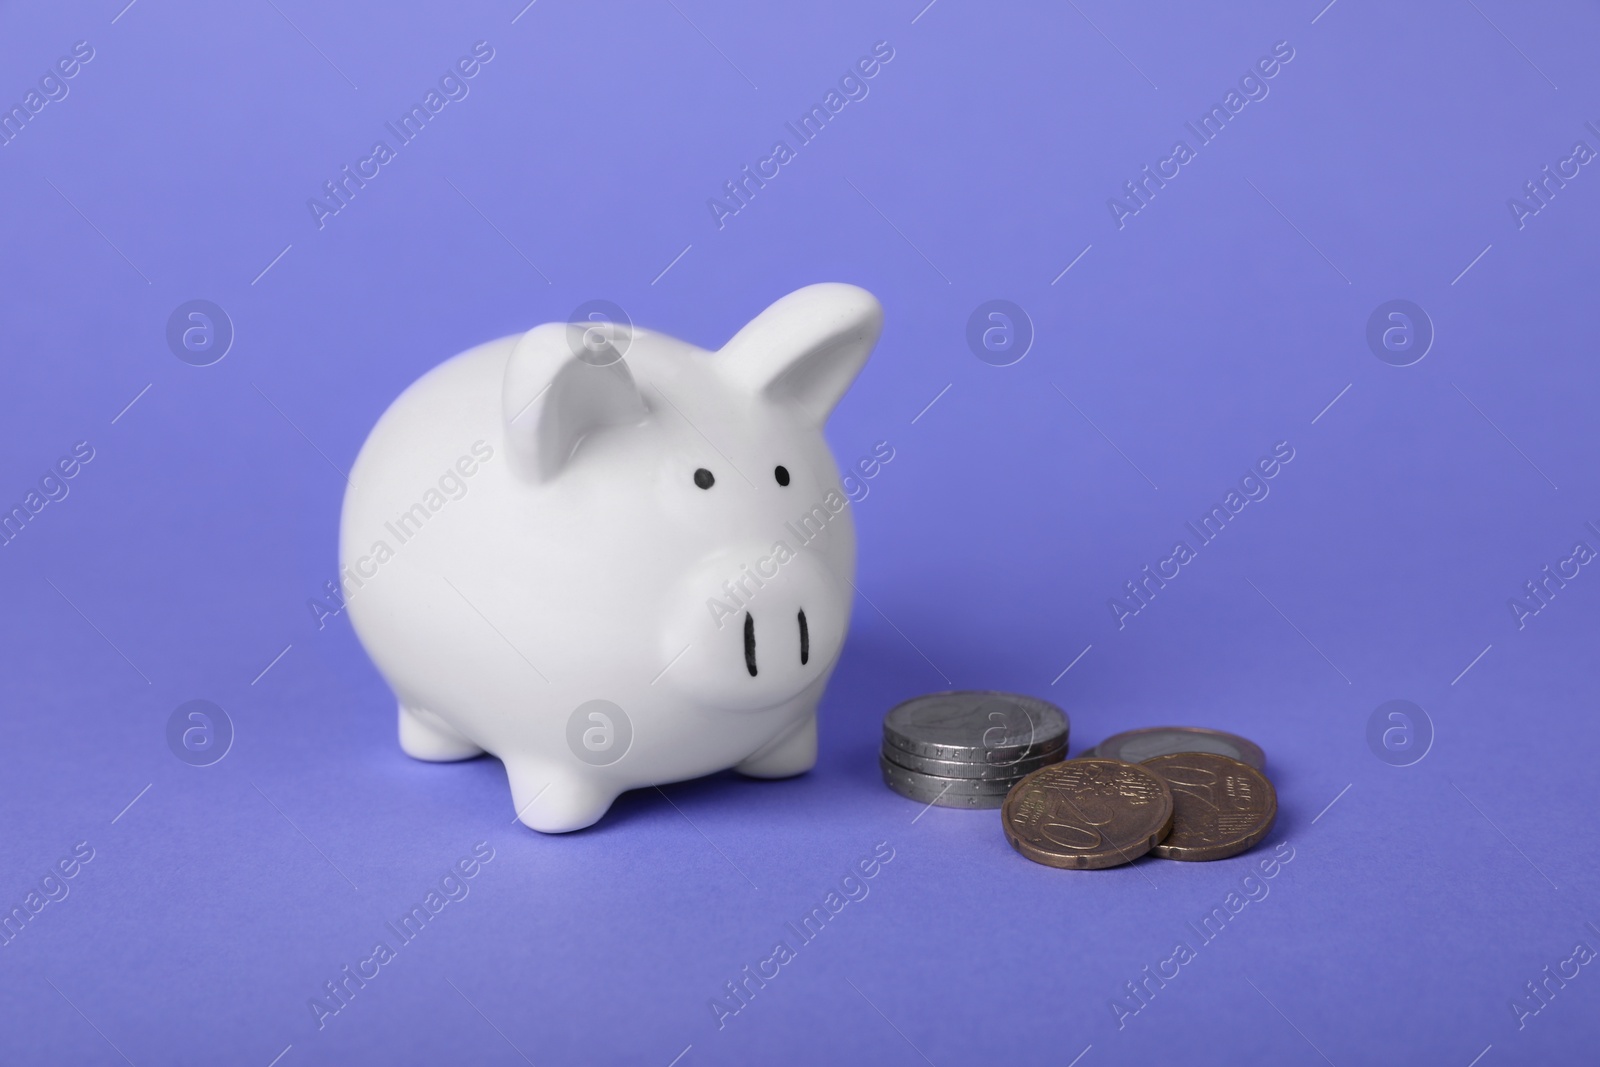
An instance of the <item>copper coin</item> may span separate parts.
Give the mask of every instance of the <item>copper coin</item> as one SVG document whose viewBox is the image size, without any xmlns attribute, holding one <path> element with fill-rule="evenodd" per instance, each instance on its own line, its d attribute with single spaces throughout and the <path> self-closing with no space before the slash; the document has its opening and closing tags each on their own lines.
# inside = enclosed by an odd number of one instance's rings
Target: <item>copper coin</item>
<svg viewBox="0 0 1600 1067">
<path fill-rule="evenodd" d="M 1166 781 L 1175 805 L 1172 833 L 1152 850 L 1155 855 L 1169 859 L 1197 861 L 1222 859 L 1240 854 L 1261 841 L 1271 830 L 1277 813 L 1277 800 L 1274 786 L 1259 770 L 1240 761 L 1214 753 L 1194 752 L 1157 756 L 1141 764 Z"/>
<path fill-rule="evenodd" d="M 1137 763 L 1141 763 L 1158 756 L 1182 752 L 1207 752 L 1220 754 L 1242 761 L 1259 770 L 1264 770 L 1265 757 L 1259 746 L 1240 736 L 1218 730 L 1196 727 L 1152 727 L 1123 732 L 1103 741 L 1092 750 L 1094 755 Z"/>
<path fill-rule="evenodd" d="M 1050 765 L 1028 775 L 1013 787 L 1002 806 L 1002 824 L 1009 842 L 1026 857 L 1041 864 L 1068 869 L 1098 869 L 1128 863 L 1149 852 L 1169 833 L 1173 820 L 1173 797 L 1165 781 L 1150 769 L 1118 760 L 1099 758 L 1081 758 Z"/>
</svg>

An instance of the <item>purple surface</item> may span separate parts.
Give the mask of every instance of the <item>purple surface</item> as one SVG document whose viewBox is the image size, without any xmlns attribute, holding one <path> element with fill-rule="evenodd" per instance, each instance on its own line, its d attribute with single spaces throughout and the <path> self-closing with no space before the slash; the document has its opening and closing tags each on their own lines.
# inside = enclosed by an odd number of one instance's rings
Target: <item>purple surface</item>
<svg viewBox="0 0 1600 1067">
<path fill-rule="evenodd" d="M 1594 759 L 1598 577 L 1586 565 L 1520 621 L 1508 602 L 1583 542 L 1600 550 L 1593 318 L 1600 170 L 1584 164 L 1520 223 L 1508 200 L 1600 135 L 1593 5 L 1256 3 L 1166 11 L 1096 0 L 1022 13 L 960 3 L 743 5 L 681 0 L 618 9 L 548 0 L 345 10 L 285 0 L 240 5 L 104 1 L 0 12 L 0 102 L 11 107 L 80 39 L 95 55 L 0 150 L 4 226 L 0 494 L 9 509 L 81 440 L 95 455 L 0 552 L 6 725 L 0 899 L 16 905 L 81 841 L 94 855 L 0 950 L 0 1062 L 148 1063 L 883 1063 L 1580 1063 L 1600 1036 L 1600 975 L 1573 948 L 1600 949 Z M 460 349 L 609 298 L 640 323 L 715 347 L 773 298 L 820 279 L 872 289 L 888 313 L 880 349 L 828 427 L 842 464 L 888 440 L 896 452 L 855 507 L 861 545 L 856 621 L 823 710 L 818 768 L 792 782 L 712 779 L 625 796 L 593 831 L 552 839 L 515 826 L 499 763 L 423 766 L 398 751 L 390 696 L 341 617 L 319 630 L 307 605 L 333 576 L 341 476 L 377 415 L 418 374 Z M 1075 750 L 1132 726 L 1211 724 L 1257 740 L 1281 794 L 1279 827 L 1251 857 L 1072 874 L 1029 864 L 1009 849 L 993 812 L 925 811 L 883 788 L 874 762 L 881 714 L 898 699 L 947 686 L 1020 690 L 1069 710 Z M 479 40 L 495 57 L 320 230 L 306 204 Z M 707 204 L 881 40 L 894 59 L 720 229 Z M 481 841 L 494 858 L 320 1030 L 309 1004 Z M 1294 459 L 1122 627 L 1108 603 L 1283 441 Z M 225 758 L 201 769 L 175 759 L 164 733 L 174 708 L 197 697 L 224 707 L 237 734 Z M 225 308 L 237 337 L 220 363 L 191 367 L 167 348 L 167 317 L 191 298 Z M 1025 308 L 1037 336 L 1021 362 L 997 368 L 968 350 L 968 315 L 996 297 Z M 1394 298 L 1422 306 L 1438 335 L 1420 363 L 1394 367 L 1367 347 L 1368 315 Z M 1393 767 L 1368 747 L 1369 718 L 1396 698 L 1424 708 L 1435 737 L 1420 763 Z M 1187 129 L 1282 40 L 1294 55 L 1207 145 Z M 787 930 L 882 841 L 894 856 L 808 945 Z M 1181 139 L 1195 155 L 1120 227 L 1107 201 Z M 783 938 L 796 953 L 720 1030 L 710 1003 Z M 1292 855 L 1208 944 L 1195 925 L 1284 842 Z M 1141 1004 L 1126 992 L 1182 940 L 1194 956 Z"/>
</svg>

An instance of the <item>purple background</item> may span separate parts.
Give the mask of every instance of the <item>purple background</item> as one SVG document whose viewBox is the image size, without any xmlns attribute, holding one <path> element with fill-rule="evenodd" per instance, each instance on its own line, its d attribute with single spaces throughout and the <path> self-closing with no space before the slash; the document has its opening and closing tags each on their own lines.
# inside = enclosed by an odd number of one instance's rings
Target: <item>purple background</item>
<svg viewBox="0 0 1600 1067">
<path fill-rule="evenodd" d="M 1594 5 L 1468 0 L 1166 8 L 1091 0 L 1011 12 L 958 1 L 770 6 L 670 0 L 619 7 L 548 0 L 413 6 L 103 1 L 0 10 L 0 102 L 9 108 L 79 39 L 96 57 L 0 153 L 6 255 L 0 261 L 0 501 L 8 509 L 81 439 L 96 456 L 1 553 L 6 771 L 0 777 L 0 898 L 9 908 L 80 840 L 96 857 L 0 954 L 0 1061 L 97 1063 L 610 1062 L 1145 1063 L 1573 1063 L 1600 1038 L 1600 967 L 1587 966 L 1520 1028 L 1511 1000 L 1584 941 L 1600 950 L 1594 757 L 1598 577 L 1585 568 L 1520 630 L 1507 601 L 1581 539 L 1600 548 L 1593 312 L 1600 168 L 1587 165 L 1520 230 L 1506 202 L 1600 123 Z M 865 285 L 887 309 L 882 344 L 827 430 L 841 464 L 888 440 L 897 452 L 856 507 L 863 597 L 823 713 L 817 770 L 777 784 L 726 776 L 629 795 L 591 832 L 548 838 L 515 825 L 498 762 L 424 766 L 397 749 L 392 700 L 342 617 L 319 631 L 306 604 L 333 575 L 342 475 L 378 414 L 418 374 L 459 350 L 608 298 L 642 323 L 714 348 L 775 297 L 820 279 Z M 898 699 L 947 686 L 1023 690 L 1066 707 L 1075 751 L 1121 729 L 1179 721 L 1238 730 L 1266 749 L 1293 858 L 1211 945 L 1189 930 L 1265 856 L 1073 874 L 1030 864 L 1010 850 L 994 813 L 921 809 L 883 788 L 874 762 L 882 713 Z M 469 89 L 319 231 L 305 204 L 479 39 L 496 51 Z M 869 88 L 719 231 L 705 203 L 882 39 L 895 51 Z M 496 856 L 420 937 L 319 1031 L 307 1003 L 480 840 Z M 1279 440 L 1296 451 L 1270 488 L 1120 630 L 1108 603 Z M 869 888 L 719 1031 L 707 1004 L 880 841 L 895 851 Z M 1106 202 L 1284 39 L 1295 59 L 1121 230 Z M 225 707 L 238 735 L 224 760 L 200 770 L 175 759 L 163 732 L 174 707 L 197 697 Z M 238 333 L 226 359 L 197 369 L 167 349 L 167 316 L 194 297 L 221 304 Z M 1395 368 L 1367 348 L 1367 316 L 1395 297 L 1421 304 L 1438 334 L 1426 359 Z M 1021 362 L 996 368 L 968 350 L 967 317 L 993 297 L 1025 308 L 1037 337 Z M 1420 704 L 1436 736 L 1421 763 L 1391 767 L 1366 742 L 1369 716 L 1392 698 Z M 1120 1030 L 1110 1002 L 1183 937 L 1198 954 Z"/>
</svg>

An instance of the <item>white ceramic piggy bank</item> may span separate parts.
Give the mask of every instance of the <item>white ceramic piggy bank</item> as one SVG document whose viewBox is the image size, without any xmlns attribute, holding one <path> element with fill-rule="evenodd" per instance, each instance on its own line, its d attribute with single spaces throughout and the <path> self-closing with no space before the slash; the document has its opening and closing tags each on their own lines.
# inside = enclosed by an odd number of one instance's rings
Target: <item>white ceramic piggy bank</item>
<svg viewBox="0 0 1600 1067">
<path fill-rule="evenodd" d="M 870 293 L 845 284 L 818 284 L 778 300 L 714 353 L 660 334 L 608 325 L 550 324 L 468 350 L 428 372 L 393 402 L 372 431 L 352 468 L 341 519 L 341 571 L 354 630 L 399 699 L 399 744 L 413 758 L 449 762 L 489 752 L 503 760 L 518 818 L 536 831 L 571 831 L 596 822 L 620 792 L 733 768 L 756 777 L 784 777 L 809 770 L 816 762 L 816 706 L 843 644 L 851 605 L 856 540 L 840 477 L 820 430 L 862 366 L 881 332 L 882 310 Z"/>
</svg>

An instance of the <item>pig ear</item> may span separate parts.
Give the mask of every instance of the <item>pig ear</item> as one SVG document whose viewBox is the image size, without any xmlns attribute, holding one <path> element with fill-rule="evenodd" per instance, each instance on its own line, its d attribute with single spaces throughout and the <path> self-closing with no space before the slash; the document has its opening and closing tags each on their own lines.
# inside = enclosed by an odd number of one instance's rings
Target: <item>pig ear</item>
<svg viewBox="0 0 1600 1067">
<path fill-rule="evenodd" d="M 810 424 L 820 427 L 863 367 L 881 332 L 883 314 L 879 301 L 864 289 L 841 283 L 825 283 L 808 286 L 779 299 L 738 332 L 721 350 L 717 358 L 720 372 L 734 383 L 769 400 L 791 406 Z"/>
<path fill-rule="evenodd" d="M 596 357 L 593 350 L 572 344 L 569 325 L 554 322 L 531 329 L 517 342 L 508 360 L 503 381 L 502 402 L 508 444 L 518 471 L 537 481 L 548 481 L 560 473 L 586 436 L 608 428 L 640 422 L 649 414 L 628 367 L 614 348 L 604 350 L 609 359 Z"/>
</svg>

